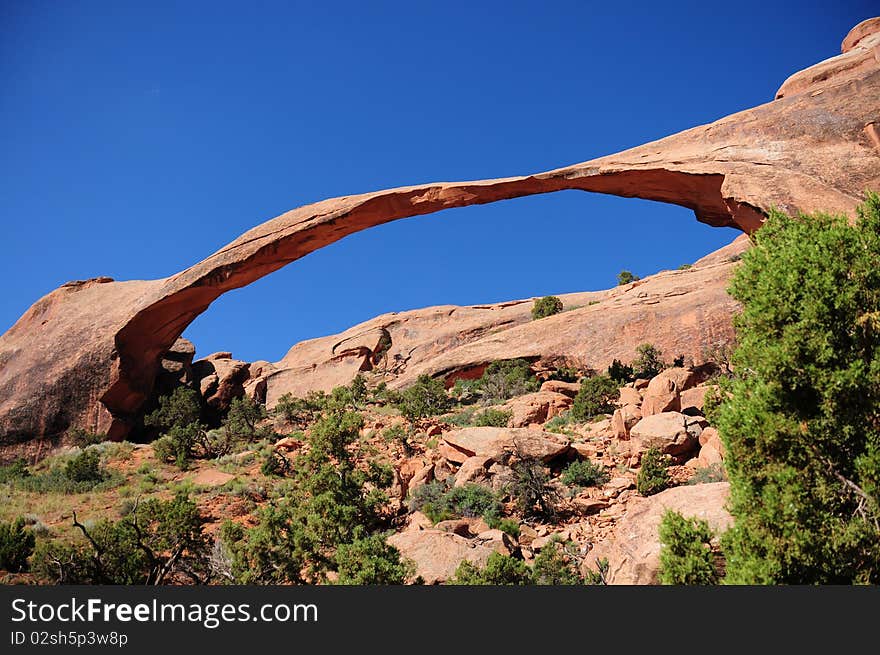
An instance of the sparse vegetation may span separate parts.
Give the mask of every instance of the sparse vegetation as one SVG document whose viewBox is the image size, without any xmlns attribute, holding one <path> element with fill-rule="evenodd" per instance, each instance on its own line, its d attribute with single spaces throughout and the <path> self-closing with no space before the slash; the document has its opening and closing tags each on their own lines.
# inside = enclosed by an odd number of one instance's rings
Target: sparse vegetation
<svg viewBox="0 0 880 655">
<path fill-rule="evenodd" d="M 522 560 L 494 552 L 489 557 L 484 568 L 480 568 L 466 560 L 462 561 L 457 570 L 454 577 L 446 583 L 451 585 L 506 586 L 520 586 L 532 584 L 532 577 L 530 569 Z"/>
<path fill-rule="evenodd" d="M 688 482 L 689 485 L 713 483 L 727 480 L 727 476 L 723 464 L 716 463 L 709 466 L 696 469 L 693 476 Z"/>
<path fill-rule="evenodd" d="M 443 482 L 434 481 L 421 486 L 414 491 L 410 500 L 410 509 L 421 511 L 434 523 L 445 520 L 464 517 L 484 517 L 488 523 L 500 519 L 502 508 L 498 498 L 492 490 L 482 485 L 471 483 L 449 489 Z"/>
<path fill-rule="evenodd" d="M 512 412 L 490 408 L 485 410 L 476 416 L 474 421 L 474 425 L 480 427 L 505 427 L 512 416 Z"/>
<path fill-rule="evenodd" d="M 559 313 L 563 311 L 563 303 L 557 296 L 546 296 L 535 300 L 531 312 L 532 318 L 536 320 L 550 316 Z"/>
<path fill-rule="evenodd" d="M 670 483 L 670 479 L 668 470 L 669 462 L 668 456 L 664 455 L 656 448 L 650 448 L 643 455 L 641 461 L 641 466 L 637 478 L 637 489 L 639 493 L 644 496 L 649 496 L 657 493 L 667 488 Z"/>
<path fill-rule="evenodd" d="M 515 461 L 510 464 L 513 472 L 513 481 L 510 489 L 510 493 L 522 513 L 527 516 L 534 515 L 550 520 L 556 517 L 558 503 L 560 499 L 559 494 L 553 485 L 550 476 L 541 461 L 519 455 Z"/>
<path fill-rule="evenodd" d="M 623 364 L 620 360 L 614 359 L 608 368 L 607 373 L 610 378 L 620 385 L 625 384 L 634 380 L 634 371 L 632 366 Z"/>
</svg>

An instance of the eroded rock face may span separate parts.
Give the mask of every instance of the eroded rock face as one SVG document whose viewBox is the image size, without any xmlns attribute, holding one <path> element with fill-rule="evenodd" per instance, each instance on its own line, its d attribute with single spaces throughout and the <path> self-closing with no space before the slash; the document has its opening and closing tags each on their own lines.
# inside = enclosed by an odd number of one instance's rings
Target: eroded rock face
<svg viewBox="0 0 880 655">
<path fill-rule="evenodd" d="M 880 94 L 880 68 L 875 45 L 880 28 L 876 19 L 858 25 L 844 41 L 846 53 L 790 78 L 779 92 L 780 99 L 630 150 L 567 167 L 527 176 L 470 182 L 428 184 L 331 199 L 295 209 L 258 226 L 199 263 L 169 278 L 151 281 L 115 282 L 106 278 L 66 284 L 36 302 L 0 340 L 0 445 L 59 434 L 72 425 L 124 437 L 152 392 L 162 359 L 189 323 L 223 293 L 241 287 L 349 234 L 398 219 L 459 207 L 560 190 L 575 189 L 668 202 L 692 208 L 699 220 L 714 226 L 735 226 L 749 233 L 760 226 L 764 213 L 774 206 L 784 210 L 853 212 L 865 189 L 880 189 L 877 128 L 880 116 L 875 100 Z M 381 332 L 338 344 L 339 366 L 361 369 L 381 354 Z M 513 345 L 523 351 L 523 334 L 510 334 Z"/>
<path fill-rule="evenodd" d="M 415 563 L 417 575 L 422 577 L 426 584 L 438 584 L 452 578 L 462 561 L 467 561 L 479 567 L 484 567 L 491 553 L 496 551 L 491 545 L 479 543 L 454 533 L 436 529 L 416 530 L 403 531 L 388 538 L 388 543 L 398 549 L 403 557 L 411 560 Z"/>
</svg>

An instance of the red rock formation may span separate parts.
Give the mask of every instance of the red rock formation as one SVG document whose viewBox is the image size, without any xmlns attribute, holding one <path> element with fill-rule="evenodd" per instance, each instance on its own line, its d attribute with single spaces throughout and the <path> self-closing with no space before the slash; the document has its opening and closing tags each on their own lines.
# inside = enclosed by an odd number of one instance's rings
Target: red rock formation
<svg viewBox="0 0 880 655">
<path fill-rule="evenodd" d="M 67 284 L 36 302 L 0 340 L 0 444 L 60 433 L 71 423 L 122 437 L 152 390 L 162 358 L 190 322 L 225 292 L 246 285 L 309 253 L 357 231 L 404 217 L 428 214 L 445 209 L 567 189 L 575 189 L 669 202 L 693 209 L 698 219 L 711 225 L 735 226 L 748 232 L 760 226 L 763 213 L 773 205 L 789 211 L 852 211 L 865 189 L 880 189 L 876 127 L 880 122 L 876 100 L 880 95 L 880 72 L 876 44 L 880 23 L 875 18 L 854 28 L 843 44 L 846 53 L 792 77 L 780 91 L 780 99 L 621 153 L 531 176 L 469 182 L 420 185 L 327 200 L 293 210 L 254 228 L 198 264 L 171 277 L 153 281 L 112 282 L 105 278 Z"/>
</svg>

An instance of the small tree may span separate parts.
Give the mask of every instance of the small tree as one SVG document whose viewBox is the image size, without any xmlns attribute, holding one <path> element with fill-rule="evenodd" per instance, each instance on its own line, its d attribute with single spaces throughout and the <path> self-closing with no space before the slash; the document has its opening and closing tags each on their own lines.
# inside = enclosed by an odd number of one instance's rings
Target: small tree
<svg viewBox="0 0 880 655">
<path fill-rule="evenodd" d="M 633 367 L 628 365 L 623 364 L 620 360 L 614 359 L 608 369 L 608 376 L 613 380 L 620 385 L 622 385 L 632 381 L 634 372 Z"/>
<path fill-rule="evenodd" d="M 709 585 L 718 583 L 718 575 L 715 567 L 714 556 L 711 545 L 712 533 L 707 522 L 701 519 L 687 518 L 671 510 L 667 510 L 663 516 L 659 529 L 659 534 L 661 545 L 659 577 L 663 585 Z"/>
<path fill-rule="evenodd" d="M 580 390 L 574 399 L 570 413 L 572 418 L 577 421 L 586 421 L 600 414 L 613 412 L 618 394 L 618 385 L 610 377 L 603 375 L 597 375 L 592 377 L 586 378 L 582 381 Z"/>
<path fill-rule="evenodd" d="M 547 296 L 535 300 L 531 312 L 532 318 L 536 320 L 559 313 L 563 310 L 563 303 L 557 296 Z"/>
<path fill-rule="evenodd" d="M 662 352 L 651 344 L 647 343 L 637 346 L 637 357 L 632 363 L 635 377 L 643 379 L 649 379 L 654 377 L 667 367 L 666 363 L 662 360 Z"/>
<path fill-rule="evenodd" d="M 825 214 L 790 217 L 774 210 L 754 237 L 754 247 L 744 253 L 728 290 L 744 309 L 736 321 L 738 346 L 733 356 L 734 379 L 722 380 L 723 402 L 717 411 L 719 432 L 726 448 L 725 462 L 731 486 L 729 506 L 736 523 L 724 539 L 728 581 L 737 584 L 843 584 L 880 582 L 880 265 L 880 194 L 868 193 L 855 221 Z"/>
<path fill-rule="evenodd" d="M 577 561 L 573 553 L 576 547 L 572 542 L 566 543 L 554 540 L 544 546 L 536 558 L 532 570 L 532 580 L 535 585 L 579 585 L 584 584 L 584 580 L 577 570 Z"/>
<path fill-rule="evenodd" d="M 513 475 L 510 491 L 520 510 L 527 515 L 535 515 L 548 519 L 555 519 L 559 495 L 555 487 L 551 484 L 551 480 L 542 462 L 519 454 L 516 460 L 512 462 L 511 467 Z"/>
<path fill-rule="evenodd" d="M 82 452 L 66 463 L 64 471 L 66 477 L 73 482 L 86 483 L 97 483 L 103 480 L 107 476 L 100 465 L 100 456 L 97 450 L 90 448 Z"/>
<path fill-rule="evenodd" d="M 600 486 L 606 482 L 609 477 L 607 472 L 603 466 L 595 463 L 588 459 L 571 462 L 564 470 L 561 477 L 562 482 L 568 486 L 579 487 L 587 487 Z"/>
<path fill-rule="evenodd" d="M 618 285 L 625 285 L 641 279 L 639 277 L 634 275 L 631 271 L 627 270 L 622 270 L 617 277 Z"/>
<path fill-rule="evenodd" d="M 412 423 L 419 419 L 443 413 L 449 409 L 451 402 L 447 394 L 442 380 L 433 378 L 428 375 L 421 375 L 413 385 L 401 392 L 398 404 L 398 408 L 406 419 Z"/>
</svg>

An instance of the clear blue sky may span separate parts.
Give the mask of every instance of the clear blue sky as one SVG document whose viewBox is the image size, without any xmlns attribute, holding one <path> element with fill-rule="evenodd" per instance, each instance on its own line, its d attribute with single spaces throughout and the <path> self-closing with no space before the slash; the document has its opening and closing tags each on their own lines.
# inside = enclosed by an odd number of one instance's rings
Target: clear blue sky
<svg viewBox="0 0 880 655">
<path fill-rule="evenodd" d="M 203 258 L 250 227 L 298 205 L 331 197 L 414 183 L 506 176 L 549 169 L 617 151 L 768 101 L 788 74 L 839 52 L 840 41 L 853 25 L 877 12 L 874 2 L 591 2 L 160 2 L 0 0 L 0 217 L 3 229 L 1 330 L 5 330 L 39 297 L 68 280 L 108 275 L 120 280 L 165 277 Z M 685 208 L 567 191 L 400 221 L 347 238 L 215 303 L 187 332 L 201 355 L 224 349 L 243 359 L 279 359 L 296 341 L 335 332 L 380 313 L 446 303 L 467 304 L 610 287 L 623 267 L 643 275 L 689 262 L 733 239 L 735 232 L 701 226 Z"/>
</svg>

